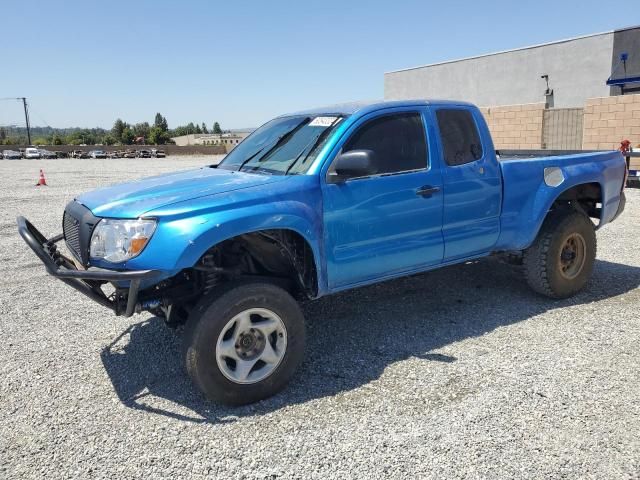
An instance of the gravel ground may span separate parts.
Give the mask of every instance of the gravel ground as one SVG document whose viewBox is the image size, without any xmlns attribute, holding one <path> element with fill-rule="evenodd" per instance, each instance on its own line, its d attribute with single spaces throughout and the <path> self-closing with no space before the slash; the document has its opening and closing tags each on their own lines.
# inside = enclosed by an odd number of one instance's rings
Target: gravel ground
<svg viewBox="0 0 640 480">
<path fill-rule="evenodd" d="M 491 260 L 466 264 L 329 297 L 305 306 L 309 343 L 305 362 L 289 388 L 274 398 L 249 407 L 230 408 L 208 403 L 192 388 L 179 363 L 180 336 L 148 314 L 121 319 L 50 278 L 16 233 L 15 216 L 24 214 L 47 235 L 59 233 L 63 206 L 77 193 L 117 181 L 210 163 L 211 159 L 197 159 L 0 161 L 0 261 L 0 320 L 3 342 L 0 352 L 0 478 L 136 478 L 364 478 L 640 478 L 640 329 L 638 312 L 640 305 L 640 221 L 640 190 L 629 190 L 627 209 L 621 218 L 598 233 L 599 251 L 593 279 L 586 291 L 570 300 L 551 301 L 532 294 L 515 268 Z M 34 188 L 40 167 L 45 170 L 50 187 Z"/>
</svg>

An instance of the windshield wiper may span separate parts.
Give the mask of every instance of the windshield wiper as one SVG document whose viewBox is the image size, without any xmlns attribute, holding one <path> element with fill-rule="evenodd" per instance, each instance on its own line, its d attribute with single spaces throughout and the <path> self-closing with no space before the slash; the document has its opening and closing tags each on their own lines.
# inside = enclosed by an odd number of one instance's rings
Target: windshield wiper
<svg viewBox="0 0 640 480">
<path fill-rule="evenodd" d="M 266 144 L 265 146 L 259 149 L 242 162 L 237 170 L 240 171 L 241 171 L 244 166 L 251 160 L 255 157 L 266 148 Z"/>
<path fill-rule="evenodd" d="M 288 141 L 296 132 L 310 121 L 309 117 L 305 118 L 293 128 L 279 137 L 272 147 L 270 148 L 263 154 L 257 159 L 257 163 L 261 161 L 278 148 Z M 270 143 L 260 149 L 245 160 L 241 164 L 238 169 L 240 172 L 244 166 L 262 152 Z"/>
<path fill-rule="evenodd" d="M 310 153 L 320 144 L 332 129 L 335 124 L 342 118 L 338 117 L 314 140 L 308 143 L 305 147 L 289 166 L 285 172 L 285 175 L 288 175 L 290 171 L 297 163 L 304 153 L 307 152 L 302 162 L 303 165 L 308 158 Z M 310 145 L 312 148 L 308 149 Z"/>
</svg>

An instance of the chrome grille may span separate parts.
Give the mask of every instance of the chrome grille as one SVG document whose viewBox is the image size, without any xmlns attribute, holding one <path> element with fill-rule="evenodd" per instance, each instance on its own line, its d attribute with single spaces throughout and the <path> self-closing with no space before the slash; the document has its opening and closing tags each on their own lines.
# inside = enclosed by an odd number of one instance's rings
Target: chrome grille
<svg viewBox="0 0 640 480">
<path fill-rule="evenodd" d="M 71 251 L 78 259 L 82 259 L 81 252 L 79 233 L 79 221 L 71 216 L 65 211 L 63 219 L 63 231 L 65 240 L 68 247 Z"/>
</svg>

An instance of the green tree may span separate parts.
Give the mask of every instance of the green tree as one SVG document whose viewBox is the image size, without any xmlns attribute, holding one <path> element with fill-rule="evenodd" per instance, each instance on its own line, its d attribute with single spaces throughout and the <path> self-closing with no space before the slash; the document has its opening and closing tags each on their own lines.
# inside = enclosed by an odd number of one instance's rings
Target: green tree
<svg viewBox="0 0 640 480">
<path fill-rule="evenodd" d="M 124 121 L 119 118 L 115 121 L 115 122 L 111 131 L 111 133 L 116 140 L 117 142 L 124 143 L 122 140 L 123 133 L 124 131 L 128 126 Z"/>
<path fill-rule="evenodd" d="M 201 127 L 202 133 L 207 134 L 209 133 L 206 125 L 203 121 Z"/>
<path fill-rule="evenodd" d="M 113 145 L 117 143 L 117 141 L 115 137 L 111 134 L 108 134 L 103 137 L 102 143 L 106 145 Z"/>
<path fill-rule="evenodd" d="M 95 133 L 88 129 L 79 129 L 75 130 L 67 136 L 68 143 L 75 145 L 85 144 L 87 145 L 96 144 L 96 137 Z"/>
<path fill-rule="evenodd" d="M 128 126 L 123 130 L 120 142 L 124 145 L 130 145 L 134 142 L 135 135 L 132 129 Z"/>
<path fill-rule="evenodd" d="M 215 134 L 221 134 L 223 133 L 221 128 L 218 122 L 214 122 L 212 133 Z"/>
<path fill-rule="evenodd" d="M 141 122 L 143 123 L 138 123 L 133 126 L 133 131 L 135 136 L 138 137 L 148 137 L 150 129 L 150 126 L 148 122 Z"/>
<path fill-rule="evenodd" d="M 168 132 L 162 130 L 161 126 L 155 126 L 150 129 L 150 131 L 148 139 L 150 144 L 160 145 L 164 145 L 170 141 L 170 137 Z"/>
<path fill-rule="evenodd" d="M 163 116 L 158 112 L 155 117 L 154 124 L 155 127 L 158 127 L 164 132 L 168 131 L 168 124 L 166 118 Z"/>
<path fill-rule="evenodd" d="M 199 133 L 202 133 L 202 130 L 199 124 L 197 126 L 192 122 L 188 123 L 190 124 L 176 127 L 172 132 L 170 136 L 180 136 Z"/>
<path fill-rule="evenodd" d="M 173 131 L 172 136 L 182 136 L 187 134 L 186 131 L 186 127 L 184 126 L 177 126 Z"/>
</svg>

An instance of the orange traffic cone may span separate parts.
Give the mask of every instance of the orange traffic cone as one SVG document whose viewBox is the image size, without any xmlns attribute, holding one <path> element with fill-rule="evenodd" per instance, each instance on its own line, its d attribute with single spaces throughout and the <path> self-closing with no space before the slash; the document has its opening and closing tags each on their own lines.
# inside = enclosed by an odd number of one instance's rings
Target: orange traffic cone
<svg viewBox="0 0 640 480">
<path fill-rule="evenodd" d="M 34 186 L 47 186 L 47 185 L 44 173 L 42 169 L 40 169 L 40 173 L 38 183 Z"/>
</svg>

